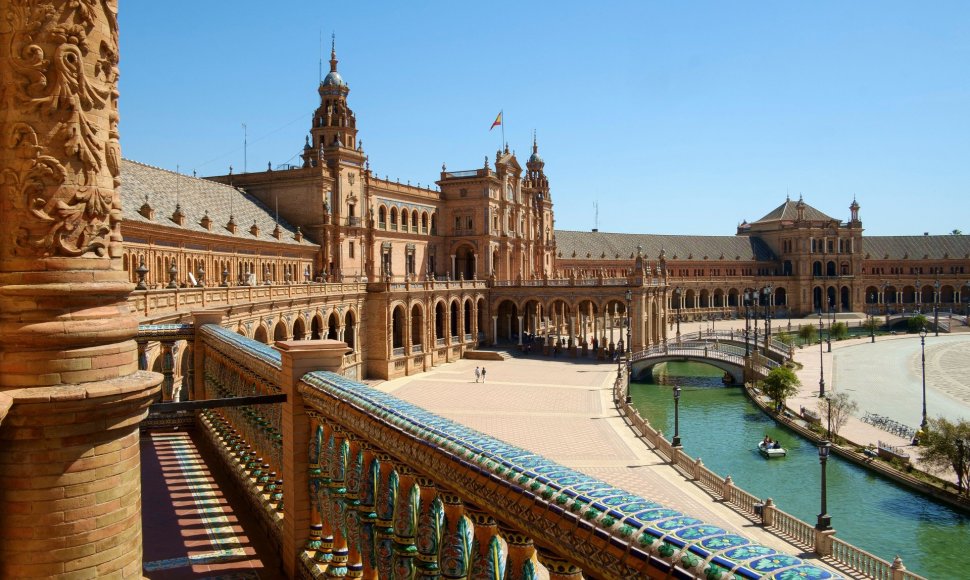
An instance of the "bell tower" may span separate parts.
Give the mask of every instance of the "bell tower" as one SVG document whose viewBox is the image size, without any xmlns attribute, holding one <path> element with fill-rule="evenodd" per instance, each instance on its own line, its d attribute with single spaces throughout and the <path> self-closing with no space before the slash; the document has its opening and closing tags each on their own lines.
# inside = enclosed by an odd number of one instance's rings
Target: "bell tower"
<svg viewBox="0 0 970 580">
<path fill-rule="evenodd" d="M 554 237 L 554 223 L 552 203 L 549 186 L 549 182 L 544 172 L 544 161 L 538 152 L 537 139 L 534 132 L 532 153 L 527 163 L 527 171 L 523 183 L 523 192 L 532 197 L 530 222 L 534 224 L 534 230 L 531 234 L 533 245 L 533 275 L 537 277 L 550 276 L 554 269 L 555 242 Z"/>
<path fill-rule="evenodd" d="M 334 37 L 332 44 L 329 72 L 319 85 L 320 106 L 315 111 L 309 137 L 302 155 L 305 167 L 319 166 L 330 153 L 343 148 L 354 152 L 357 148 L 357 138 L 356 119 L 354 114 L 347 104 L 347 96 L 350 89 L 338 71 Z"/>
</svg>

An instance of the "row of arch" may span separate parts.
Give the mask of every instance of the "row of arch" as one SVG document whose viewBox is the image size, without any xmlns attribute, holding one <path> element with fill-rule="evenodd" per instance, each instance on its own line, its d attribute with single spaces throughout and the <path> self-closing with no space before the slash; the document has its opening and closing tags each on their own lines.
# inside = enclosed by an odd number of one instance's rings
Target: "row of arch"
<svg viewBox="0 0 970 580">
<path fill-rule="evenodd" d="M 712 308 L 730 307 L 734 308 L 743 306 L 743 296 L 744 290 L 733 288 L 726 291 L 719 288 L 711 290 L 707 289 L 696 290 L 688 287 L 679 293 L 680 299 L 679 303 L 676 289 L 668 294 L 671 298 L 671 309 Z M 771 306 L 788 306 L 788 292 L 783 286 L 772 289 Z"/>
<path fill-rule="evenodd" d="M 409 231 L 419 234 L 419 221 L 420 223 L 420 233 L 426 234 L 430 231 L 433 235 L 437 230 L 437 214 L 423 210 L 402 208 L 399 213 L 397 206 L 389 209 L 382 203 L 378 208 L 378 228 L 383 229 Z"/>
<path fill-rule="evenodd" d="M 264 321 L 260 321 L 250 334 L 245 324 L 241 322 L 238 329 L 238 334 L 269 345 L 281 340 L 309 340 L 328 339 L 345 341 L 351 349 L 356 350 L 358 343 L 358 320 L 357 313 L 351 308 L 342 316 L 336 311 L 332 311 L 328 316 L 318 313 L 311 318 L 308 324 L 303 315 L 297 316 L 290 326 L 284 318 L 279 319 L 270 329 Z"/>
<path fill-rule="evenodd" d="M 482 295 L 475 298 L 470 297 L 437 300 L 432 307 L 430 320 L 426 320 L 425 312 L 426 304 L 416 300 L 408 304 L 401 302 L 391 305 L 391 348 L 397 350 L 394 355 L 401 355 L 400 349 L 411 347 L 411 351 L 428 352 L 427 343 L 431 342 L 433 347 L 444 346 L 459 342 L 476 341 L 478 335 L 485 327 L 485 317 L 488 313 L 485 299 Z"/>
<path fill-rule="evenodd" d="M 130 282 L 137 283 L 139 279 L 137 270 L 143 262 L 148 270 L 145 276 L 145 283 L 150 287 L 166 287 L 170 281 L 170 271 L 173 263 L 176 269 L 175 282 L 177 286 L 193 286 L 200 282 L 206 286 L 218 286 L 225 276 L 228 284 L 232 285 L 245 283 L 250 280 L 250 273 L 255 279 L 255 283 L 276 282 L 305 282 L 312 269 L 312 257 L 301 259 L 271 257 L 233 257 L 215 254 L 195 254 L 179 252 L 159 252 L 149 251 L 126 251 L 122 257 L 122 264 Z"/>
<path fill-rule="evenodd" d="M 938 293 L 934 285 L 922 285 L 919 289 L 914 285 L 906 285 L 898 286 L 890 284 L 886 284 L 880 287 L 869 285 L 865 291 L 865 304 L 931 304 L 954 305 L 970 300 L 970 291 L 963 291 L 963 287 L 957 287 L 947 284 L 941 285 Z"/>
</svg>

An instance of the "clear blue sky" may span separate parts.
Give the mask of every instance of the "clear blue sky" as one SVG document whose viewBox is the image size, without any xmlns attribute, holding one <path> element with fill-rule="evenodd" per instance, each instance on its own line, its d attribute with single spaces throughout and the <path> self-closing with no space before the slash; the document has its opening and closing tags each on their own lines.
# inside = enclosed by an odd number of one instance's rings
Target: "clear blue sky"
<svg viewBox="0 0 970 580">
<path fill-rule="evenodd" d="M 500 147 L 501 131 L 487 129 L 500 109 L 505 111 L 506 139 L 525 165 L 535 128 L 552 188 L 558 229 L 587 230 L 594 226 L 593 202 L 598 199 L 600 231 L 693 234 L 733 234 L 739 221 L 757 219 L 784 201 L 787 192 L 844 221 L 854 195 L 860 201 L 862 222 L 871 236 L 970 231 L 970 2 L 825 1 L 811 2 L 387 2 L 121 1 L 121 130 L 124 156 L 146 163 L 206 176 L 243 168 L 243 123 L 248 124 L 248 169 L 297 161 L 316 105 L 321 30 L 326 74 L 331 30 L 336 33 L 340 72 L 351 88 L 349 98 L 374 173 L 426 185 L 437 179 L 443 161 L 452 170 L 477 168 Z"/>
</svg>

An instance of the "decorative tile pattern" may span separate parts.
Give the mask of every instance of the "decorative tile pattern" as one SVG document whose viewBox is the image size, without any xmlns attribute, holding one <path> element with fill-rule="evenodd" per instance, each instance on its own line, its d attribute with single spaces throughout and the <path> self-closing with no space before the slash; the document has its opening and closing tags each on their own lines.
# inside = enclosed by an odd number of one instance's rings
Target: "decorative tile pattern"
<svg viewBox="0 0 970 580">
<path fill-rule="evenodd" d="M 663 556 L 687 547 L 684 557 L 693 562 L 712 558 L 711 573 L 733 571 L 737 578 L 753 578 L 766 574 L 778 576 L 797 570 L 801 577 L 822 578 L 839 578 L 796 557 L 778 553 L 770 548 L 751 543 L 748 539 L 638 496 L 529 452 L 488 436 L 382 392 L 330 372 L 316 372 L 305 376 L 301 391 L 310 405 L 324 405 L 347 404 L 391 425 L 419 441 L 430 442 L 453 455 L 457 465 L 483 474 L 490 479 L 517 486 L 522 494 L 540 499 L 555 499 L 557 513 L 571 511 L 594 525 L 594 534 L 623 543 L 638 541 L 641 547 Z"/>
</svg>

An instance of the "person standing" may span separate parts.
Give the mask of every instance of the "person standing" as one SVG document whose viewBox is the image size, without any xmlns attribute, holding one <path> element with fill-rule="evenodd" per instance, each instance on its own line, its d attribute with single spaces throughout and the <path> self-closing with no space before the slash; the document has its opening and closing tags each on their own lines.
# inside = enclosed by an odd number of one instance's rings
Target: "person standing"
<svg viewBox="0 0 970 580">
<path fill-rule="evenodd" d="M 481 374 L 479 367 L 476 366 L 474 373 L 475 375 L 475 382 L 478 383 L 480 378 Z"/>
<path fill-rule="evenodd" d="M 484 366 L 481 369 L 481 378 L 483 384 L 485 382 L 486 374 L 486 370 Z"/>
</svg>

